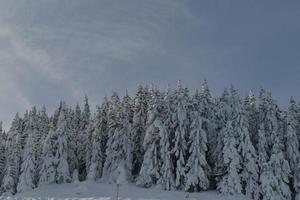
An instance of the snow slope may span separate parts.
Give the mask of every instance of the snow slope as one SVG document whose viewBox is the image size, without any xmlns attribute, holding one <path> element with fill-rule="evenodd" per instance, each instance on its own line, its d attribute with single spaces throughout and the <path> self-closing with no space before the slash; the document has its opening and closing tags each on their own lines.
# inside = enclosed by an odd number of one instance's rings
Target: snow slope
<svg viewBox="0 0 300 200">
<path fill-rule="evenodd" d="M 81 182 L 76 185 L 72 184 L 52 185 L 42 186 L 34 190 L 29 191 L 17 194 L 13 197 L 5 196 L 0 199 L 10 200 L 17 199 L 35 199 L 42 200 L 46 199 L 57 200 L 72 200 L 70 199 L 79 200 L 116 200 L 116 185 L 110 184 L 99 183 L 85 182 Z M 133 185 L 122 185 L 120 188 L 119 199 L 126 200 L 191 200 L 248 200 L 244 196 L 230 197 L 225 197 L 220 195 L 214 191 L 203 192 L 199 193 L 190 193 L 174 191 L 163 191 L 157 188 L 146 189 L 137 187 Z"/>
</svg>

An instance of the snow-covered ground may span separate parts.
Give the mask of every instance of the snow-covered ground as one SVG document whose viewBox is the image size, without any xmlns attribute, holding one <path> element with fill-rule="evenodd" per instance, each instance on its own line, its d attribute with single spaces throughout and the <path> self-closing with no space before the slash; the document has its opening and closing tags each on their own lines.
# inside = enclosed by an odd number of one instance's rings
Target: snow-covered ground
<svg viewBox="0 0 300 200">
<path fill-rule="evenodd" d="M 72 184 L 52 185 L 42 186 L 34 190 L 18 194 L 12 197 L 0 197 L 0 199 L 10 200 L 17 199 L 33 199 L 42 200 L 46 199 L 53 200 L 107 200 L 116 200 L 116 185 L 111 184 L 97 183 L 86 182 L 82 182 L 76 185 Z M 138 187 L 131 185 L 121 185 L 119 192 L 119 200 L 187 200 L 248 200 L 244 196 L 232 197 L 224 197 L 213 191 L 204 192 L 198 193 L 190 193 L 174 191 L 163 191 L 159 189 L 154 188 L 148 189 Z"/>
</svg>

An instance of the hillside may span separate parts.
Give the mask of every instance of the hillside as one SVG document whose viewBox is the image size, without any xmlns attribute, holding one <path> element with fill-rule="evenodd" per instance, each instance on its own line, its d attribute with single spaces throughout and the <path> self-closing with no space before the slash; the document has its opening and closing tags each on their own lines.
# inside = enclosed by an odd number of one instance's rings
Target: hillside
<svg viewBox="0 0 300 200">
<path fill-rule="evenodd" d="M 56 200 L 60 199 L 64 199 L 99 200 L 112 200 L 116 199 L 116 185 L 102 183 L 83 182 L 76 184 L 49 185 L 40 187 L 31 191 L 20 193 L 12 197 L 3 197 L 3 199 L 37 199 L 41 200 L 46 199 Z M 225 197 L 213 191 L 202 192 L 198 193 L 190 193 L 174 191 L 164 191 L 157 188 L 153 188 L 149 189 L 141 188 L 131 185 L 122 185 L 120 188 L 119 199 L 134 200 L 182 200 L 186 199 L 193 200 L 224 200 L 228 199 L 233 200 L 244 200 L 248 199 L 242 196 L 232 197 Z"/>
</svg>

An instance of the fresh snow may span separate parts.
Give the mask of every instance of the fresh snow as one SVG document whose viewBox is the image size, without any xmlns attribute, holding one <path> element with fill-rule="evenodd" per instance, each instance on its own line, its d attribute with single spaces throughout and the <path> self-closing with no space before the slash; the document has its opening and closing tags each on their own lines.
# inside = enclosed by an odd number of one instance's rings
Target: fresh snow
<svg viewBox="0 0 300 200">
<path fill-rule="evenodd" d="M 6 200 L 21 199 L 42 200 L 46 199 L 57 200 L 115 200 L 117 188 L 116 184 L 98 183 L 87 181 L 74 184 L 71 183 L 67 184 L 63 184 L 59 185 L 55 184 L 45 185 L 41 186 L 36 189 L 27 192 L 19 193 L 12 197 L 4 195 L 1 199 Z M 210 191 L 195 193 L 191 193 L 175 191 L 165 191 L 158 188 L 153 188 L 147 189 L 135 186 L 130 184 L 121 185 L 119 189 L 119 200 L 186 200 L 184 199 L 191 200 L 249 200 L 244 196 L 228 196 L 228 197 L 220 195 L 220 194 L 214 191 Z"/>
</svg>

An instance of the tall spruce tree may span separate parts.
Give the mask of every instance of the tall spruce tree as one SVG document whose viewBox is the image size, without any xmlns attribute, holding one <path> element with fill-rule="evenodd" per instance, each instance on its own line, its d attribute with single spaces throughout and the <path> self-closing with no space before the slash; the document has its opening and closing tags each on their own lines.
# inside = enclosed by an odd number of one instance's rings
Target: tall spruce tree
<svg viewBox="0 0 300 200">
<path fill-rule="evenodd" d="M 199 104 L 196 98 L 194 96 L 193 100 L 193 104 L 192 121 L 190 128 L 189 138 L 188 142 L 189 146 L 189 157 L 187 161 L 187 171 L 185 189 L 187 191 L 197 191 L 204 190 L 208 189 L 209 185 L 208 172 L 209 174 L 209 166 L 206 160 L 207 148 L 207 132 L 204 130 L 203 125 L 204 119 L 201 115 L 199 111 Z"/>
<path fill-rule="evenodd" d="M 150 91 L 151 99 L 149 100 L 149 104 L 147 122 L 147 128 L 146 133 L 143 144 L 144 150 L 145 152 L 143 161 L 139 175 L 137 179 L 137 184 L 147 187 L 150 187 L 156 184 L 161 177 L 161 171 L 160 173 L 161 168 L 160 145 L 160 136 L 162 131 L 164 131 L 161 121 L 161 114 L 162 98 L 160 93 L 157 89 L 152 86 Z"/>
<path fill-rule="evenodd" d="M 248 95 L 246 97 L 244 101 L 244 104 L 245 114 L 249 124 L 248 126 L 250 137 L 251 141 L 252 139 L 253 144 L 257 144 L 258 142 L 258 111 L 256 105 L 256 99 L 251 90 Z M 257 148 L 257 146 L 254 147 Z"/>
<path fill-rule="evenodd" d="M 35 186 L 35 179 L 36 171 L 35 173 L 36 168 L 35 165 L 36 167 L 35 161 L 36 163 L 34 147 L 33 142 L 33 130 L 28 136 L 26 140 L 26 144 L 24 150 L 22 158 L 22 163 L 20 173 L 20 175 L 17 187 L 17 191 L 19 192 L 23 192 L 34 188 Z"/>
<path fill-rule="evenodd" d="M 147 110 L 147 106 L 146 95 L 143 87 L 140 85 L 136 94 L 134 98 L 133 113 L 132 133 L 133 141 L 133 159 L 132 174 L 135 178 L 137 176 L 140 170 L 143 160 L 143 141 L 145 136 L 146 128 Z"/>
<path fill-rule="evenodd" d="M 69 166 L 67 160 L 67 155 L 68 151 L 67 146 L 68 148 L 67 142 L 67 138 L 68 132 L 66 116 L 66 107 L 64 102 L 62 106 L 61 112 L 60 112 L 57 124 L 57 128 L 55 132 L 56 138 L 57 136 L 56 142 L 55 140 L 56 150 L 54 159 L 55 171 L 55 182 L 59 184 L 68 182 L 72 179 L 70 177 Z"/>
<path fill-rule="evenodd" d="M 53 123 L 46 138 L 43 145 L 42 160 L 41 170 L 40 171 L 39 186 L 42 185 L 48 184 L 55 183 L 55 159 L 54 161 L 55 153 L 55 149 L 57 148 L 55 144 L 56 139 L 57 139 L 54 128 L 54 127 Z"/>
<path fill-rule="evenodd" d="M 246 112 L 242 106 L 241 104 L 240 107 L 239 111 L 237 115 L 235 129 L 238 136 L 238 141 L 239 145 L 238 146 L 239 154 L 241 158 L 241 177 L 243 189 L 243 192 L 250 198 L 255 200 L 259 199 L 259 190 L 258 183 L 259 175 L 259 171 L 257 163 L 257 153 L 251 140 L 249 129 L 250 123 L 247 119 Z"/>
<path fill-rule="evenodd" d="M 102 150 L 106 148 L 104 147 L 103 146 L 103 141 L 105 138 L 105 133 L 107 129 L 107 122 L 105 108 L 102 104 L 102 106 L 97 106 L 96 115 L 94 121 L 94 130 L 92 134 L 91 144 L 92 148 L 90 161 L 90 165 L 88 171 L 87 179 L 90 180 L 96 180 L 102 177 L 105 158 L 105 152 Z"/>
<path fill-rule="evenodd" d="M 0 184 L 1 184 L 3 176 L 4 176 L 5 162 L 6 164 L 5 153 L 5 143 L 6 139 L 5 134 L 2 128 L 2 123 L 0 120 Z"/>
<path fill-rule="evenodd" d="M 122 105 L 122 129 L 123 141 L 125 156 L 125 169 L 123 170 L 127 176 L 131 179 L 131 174 L 133 170 L 133 150 L 134 152 L 133 144 L 134 144 L 133 140 L 132 129 L 133 111 L 132 104 L 132 100 L 128 94 L 128 93 L 127 89 L 124 98 L 123 96 Z"/>
<path fill-rule="evenodd" d="M 174 147 L 173 149 L 174 155 L 174 160 L 176 160 L 175 167 L 175 184 L 177 189 L 184 189 L 186 178 L 186 173 L 185 168 L 186 170 L 187 152 L 188 152 L 186 139 L 187 140 L 190 122 L 189 115 L 189 109 L 188 111 L 189 103 L 189 99 L 188 92 L 187 88 L 184 88 L 179 80 L 174 95 L 174 116 L 173 121 L 175 129 Z"/>
<path fill-rule="evenodd" d="M 175 183 L 174 164 L 172 158 L 172 150 L 173 146 L 172 137 L 173 133 L 172 116 L 173 112 L 172 111 L 173 96 L 172 92 L 168 87 L 164 95 L 164 100 L 162 104 L 162 108 L 161 115 L 162 121 L 158 120 L 157 124 L 160 129 L 160 146 L 161 168 L 160 173 L 161 175 L 159 181 L 158 179 L 158 184 L 165 190 L 170 190 L 175 189 Z"/>
<path fill-rule="evenodd" d="M 35 130 L 34 128 L 33 142 L 35 153 L 35 161 L 36 159 L 35 166 L 35 177 L 34 181 L 36 185 L 38 185 L 39 177 L 42 164 L 42 160 L 43 146 L 45 140 L 49 132 L 50 127 L 50 123 L 49 119 L 45 106 L 43 106 L 43 108 L 39 111 L 38 112 L 37 121 L 34 122 L 34 124 Z"/>
<path fill-rule="evenodd" d="M 282 151 L 280 146 L 280 142 L 279 141 L 275 141 L 270 159 L 268 162 L 263 164 L 262 172 L 260 178 L 261 186 L 260 184 L 261 189 L 261 193 L 262 199 L 266 200 L 279 199 L 286 200 L 290 200 L 291 198 L 291 192 L 289 188 L 289 180 L 290 170 L 288 162 L 285 159 Z"/>
<path fill-rule="evenodd" d="M 299 168 L 300 159 L 299 146 L 299 142 L 297 136 L 297 132 L 299 128 L 298 120 L 299 116 L 298 110 L 296 103 L 292 97 L 291 97 L 288 112 L 287 119 L 287 123 L 286 144 L 286 153 L 287 159 L 289 163 L 291 171 L 291 178 L 292 188 L 294 192 L 298 195 L 299 195 L 300 191 L 300 175 L 297 175 L 300 173 Z"/>
<path fill-rule="evenodd" d="M 241 194 L 242 190 L 241 178 L 239 174 L 239 173 L 241 169 L 240 163 L 241 161 L 237 146 L 238 141 L 236 139 L 235 132 L 232 121 L 230 120 L 231 121 L 227 121 L 225 128 L 221 130 L 224 131 L 223 136 L 223 144 L 224 144 L 222 153 L 225 170 L 225 173 L 222 178 L 220 182 L 218 182 L 217 188 L 222 194 L 227 195 L 232 195 Z"/>
<path fill-rule="evenodd" d="M 118 178 L 119 169 L 121 165 L 125 168 L 127 179 L 128 179 L 130 175 L 128 166 L 126 166 L 126 156 L 127 152 L 126 151 L 127 134 L 126 128 L 124 122 L 124 117 L 120 100 L 117 93 L 113 93 L 110 104 L 108 116 L 108 139 L 106 153 L 106 160 L 104 166 L 104 172 L 105 178 L 109 180 L 109 182 L 115 182 Z"/>
<path fill-rule="evenodd" d="M 77 133 L 75 119 L 75 111 L 70 108 L 69 110 L 68 108 L 67 117 L 66 115 L 67 124 L 68 132 L 67 130 L 68 135 L 67 136 L 68 152 L 67 157 L 68 157 L 69 169 L 70 173 L 72 176 L 73 178 L 73 172 L 77 173 L 77 174 L 76 178 L 78 175 L 78 168 L 77 149 Z M 71 181 L 75 181 L 77 180 L 73 180 Z"/>
<path fill-rule="evenodd" d="M 211 151 L 209 155 L 209 162 L 211 165 L 212 169 L 212 173 L 215 178 L 217 183 L 220 179 L 222 174 L 224 174 L 225 168 L 223 162 L 223 158 L 222 154 L 224 145 L 223 141 L 224 135 L 227 132 L 223 130 L 225 130 L 227 122 L 230 118 L 231 117 L 230 96 L 227 88 L 225 88 L 223 93 L 221 97 L 220 98 L 216 100 L 216 104 L 217 110 L 215 117 L 216 127 L 216 131 L 214 136 L 214 140 L 211 140 L 210 147 L 211 147 Z"/>
<path fill-rule="evenodd" d="M 1 189 L 3 192 L 7 192 L 13 194 L 17 193 L 16 192 L 18 181 L 20 170 L 21 161 L 22 139 L 22 119 L 20 118 L 18 113 L 17 113 L 13 121 L 10 129 L 8 133 L 8 137 L 6 143 L 5 149 L 6 159 L 6 163 L 4 171 L 4 176 L 2 182 Z"/>
<path fill-rule="evenodd" d="M 81 114 L 80 121 L 80 126 L 78 134 L 78 143 L 82 144 L 80 145 L 78 145 L 78 160 L 79 170 L 78 168 L 79 174 L 79 178 L 80 180 L 84 180 L 85 179 L 87 174 L 86 163 L 86 150 L 88 139 L 88 128 L 90 121 L 91 116 L 88 98 L 89 97 L 85 96 L 84 104 L 84 108 Z"/>
</svg>

